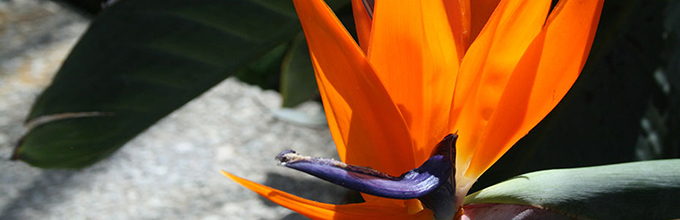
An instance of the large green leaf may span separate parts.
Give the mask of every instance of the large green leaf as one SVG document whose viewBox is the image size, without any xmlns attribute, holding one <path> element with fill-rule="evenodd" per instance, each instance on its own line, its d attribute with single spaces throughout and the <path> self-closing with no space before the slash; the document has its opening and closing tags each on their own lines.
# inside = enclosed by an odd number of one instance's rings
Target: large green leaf
<svg viewBox="0 0 680 220">
<path fill-rule="evenodd" d="M 68 57 L 51 84 L 40 96 L 31 111 L 28 120 L 32 126 L 16 149 L 13 158 L 25 161 L 35 166 L 47 168 L 77 168 L 91 164 L 111 154 L 129 140 L 163 117 L 204 92 L 222 80 L 252 63 L 276 47 L 292 39 L 301 30 L 291 1 L 269 0 L 237 0 L 221 1 L 199 0 L 136 0 L 132 1 L 121 1 L 105 11 L 96 19 Z"/>
<path fill-rule="evenodd" d="M 617 219 L 622 220 L 629 219 L 633 220 L 642 219 L 673 219 L 680 218 L 680 159 L 637 162 L 584 168 L 564 169 L 541 171 L 520 175 L 470 195 L 465 200 L 465 204 L 493 204 L 498 203 L 527 205 L 541 208 L 568 216 L 580 219 Z"/>
</svg>

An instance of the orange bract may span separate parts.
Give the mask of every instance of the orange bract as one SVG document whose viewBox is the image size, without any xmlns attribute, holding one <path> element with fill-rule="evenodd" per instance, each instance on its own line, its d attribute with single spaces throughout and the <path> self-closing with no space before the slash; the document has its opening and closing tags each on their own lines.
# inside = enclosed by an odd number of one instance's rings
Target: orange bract
<svg viewBox="0 0 680 220">
<path fill-rule="evenodd" d="M 543 25 L 550 6 L 550 1 L 502 1 L 480 34 L 470 47 L 463 60 L 459 74 L 459 79 L 456 84 L 451 118 L 454 130 L 459 132 L 459 136 L 456 163 L 457 169 L 465 170 L 476 150 L 487 126 L 488 121 L 496 107 L 515 66 L 528 46 L 541 29 Z"/>
<path fill-rule="evenodd" d="M 406 207 L 391 206 L 387 206 L 379 204 L 363 203 L 359 204 L 337 205 L 326 204 L 308 200 L 274 189 L 240 178 L 222 170 L 224 175 L 251 190 L 272 201 L 312 219 L 336 219 L 359 220 L 365 219 L 370 220 L 378 218 L 385 218 L 398 220 L 401 219 L 431 219 L 432 213 L 425 209 L 418 212 L 409 214 Z"/>
<path fill-rule="evenodd" d="M 534 39 L 515 67 L 511 77 L 484 132 L 484 137 L 480 143 L 466 175 L 478 177 L 496 161 L 515 143 L 537 124 L 557 105 L 574 83 L 585 63 L 597 28 L 603 1 L 573 1 L 562 1 L 556 6 L 542 30 Z"/>
<path fill-rule="evenodd" d="M 547 115 L 564 96 L 579 75 L 589 52 L 604 0 L 561 0 L 550 13 L 550 1 L 510 0 L 452 1 L 432 0 L 410 1 L 387 1 L 375 0 L 372 19 L 360 0 L 352 0 L 359 44 L 355 42 L 323 0 L 293 0 L 307 39 L 330 129 L 341 159 L 346 163 L 371 167 L 395 176 L 418 166 L 427 159 L 438 141 L 448 133 L 458 132 L 456 163 L 457 198 L 461 200 L 473 182 L 522 137 Z M 377 216 L 404 219 L 432 218 L 432 213 L 419 206 L 417 200 L 397 201 L 368 197 L 366 203 L 340 206 L 312 202 L 224 173 L 229 177 L 265 197 L 309 217 L 317 219 L 373 218 Z"/>
<path fill-rule="evenodd" d="M 320 89 L 323 95 L 324 106 L 330 119 L 331 128 L 341 159 L 348 163 L 365 166 L 369 166 L 392 175 L 399 175 L 415 166 L 412 144 L 408 129 L 399 111 L 363 53 L 327 5 L 321 1 L 295 1 L 296 8 L 300 11 L 309 11 L 310 13 L 298 13 L 305 32 Z M 382 155 L 377 158 L 373 155 Z"/>
<path fill-rule="evenodd" d="M 431 150 L 448 132 L 448 117 L 455 81 L 457 72 L 460 58 L 457 52 L 452 30 L 442 1 L 377 1 L 375 5 L 374 21 L 368 57 L 382 83 L 387 90 L 391 99 L 398 107 L 407 124 L 410 135 L 414 142 L 416 164 L 412 165 L 409 169 L 416 167 L 430 156 Z"/>
</svg>

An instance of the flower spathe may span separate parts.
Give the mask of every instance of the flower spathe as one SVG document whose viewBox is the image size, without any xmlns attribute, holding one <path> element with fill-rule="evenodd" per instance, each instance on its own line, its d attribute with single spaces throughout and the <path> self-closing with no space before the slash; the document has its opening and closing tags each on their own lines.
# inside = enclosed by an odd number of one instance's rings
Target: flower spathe
<svg viewBox="0 0 680 220">
<path fill-rule="evenodd" d="M 371 18 L 360 0 L 352 0 L 359 44 L 355 42 L 323 0 L 293 0 L 305 33 L 331 132 L 341 159 L 345 163 L 371 167 L 391 175 L 398 175 L 418 166 L 428 159 L 435 145 L 447 134 L 457 132 L 459 137 L 456 146 L 456 198 L 461 200 L 478 177 L 553 109 L 574 83 L 585 63 L 597 28 L 603 0 L 562 0 L 551 10 L 551 1 L 511 0 L 448 1 L 442 0 L 398 1 L 375 1 Z M 421 207 L 417 200 L 396 200 L 368 197 L 366 203 L 347 205 L 329 205 L 306 200 L 224 173 L 229 177 L 274 202 L 314 219 L 369 219 L 381 216 L 397 219 L 429 219 L 433 213 Z"/>
</svg>

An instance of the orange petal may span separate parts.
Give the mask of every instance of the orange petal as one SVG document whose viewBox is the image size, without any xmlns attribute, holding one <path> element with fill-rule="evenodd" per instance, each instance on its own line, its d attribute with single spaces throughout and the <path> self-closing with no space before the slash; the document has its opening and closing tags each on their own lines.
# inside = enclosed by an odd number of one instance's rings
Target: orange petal
<svg viewBox="0 0 680 220">
<path fill-rule="evenodd" d="M 432 219 L 432 212 L 426 209 L 424 209 L 416 213 L 408 214 L 408 210 L 404 207 L 392 206 L 383 206 L 366 203 L 343 205 L 337 205 L 321 203 L 301 198 L 279 190 L 273 189 L 233 175 L 225 171 L 221 171 L 224 175 L 247 188 L 272 201 L 282 206 L 292 210 L 312 219 L 358 220 L 365 219 L 402 219 L 406 220 L 421 219 Z"/>
<path fill-rule="evenodd" d="M 474 40 L 478 35 L 482 29 L 489 19 L 491 15 L 501 0 L 474 0 L 470 2 L 471 12 L 471 18 L 470 39 L 474 41 Z"/>
<path fill-rule="evenodd" d="M 359 44 L 362 49 L 364 53 L 367 53 L 368 49 L 371 30 L 372 20 L 367 11 L 364 5 L 362 0 L 352 0 L 351 4 L 352 4 L 353 13 Z"/>
<path fill-rule="evenodd" d="M 347 163 L 364 166 L 368 166 L 392 175 L 399 175 L 419 165 L 414 162 L 412 144 L 408 128 L 395 104 L 394 104 L 363 53 L 329 7 L 321 0 L 294 0 L 295 6 L 306 36 L 319 85 L 324 97 L 324 106 L 329 119 L 329 124 L 341 158 Z"/>
<path fill-rule="evenodd" d="M 448 20 L 450 26 L 452 31 L 454 41 L 456 45 L 456 49 L 458 53 L 459 63 L 470 45 L 471 41 L 470 42 L 471 15 L 470 0 L 458 0 L 456 1 L 444 1 L 444 5 Z"/>
<path fill-rule="evenodd" d="M 562 0 L 554 9 L 545 27 L 531 45 L 517 66 L 496 110 L 490 120 L 482 141 L 465 176 L 475 177 L 480 175 L 504 154 L 515 143 L 527 133 L 555 107 L 571 87 L 577 78 L 585 63 L 594 38 L 604 0 Z"/>
<path fill-rule="evenodd" d="M 532 41 L 541 31 L 550 7 L 550 1 L 511 0 L 501 2 L 478 37 L 469 49 L 463 61 L 456 85 L 455 95 L 451 118 L 453 126 L 452 131 L 457 131 L 459 135 L 457 146 L 456 169 L 464 172 L 479 143 L 479 139 L 487 122 L 496 108 L 506 85 L 516 65 Z M 463 173 L 461 171 L 456 178 L 460 178 Z"/>
<path fill-rule="evenodd" d="M 453 89 L 458 68 L 459 56 L 443 0 L 426 0 L 424 1 L 376 1 L 375 3 L 369 59 L 375 70 L 404 117 L 410 129 L 411 134 L 416 144 L 416 162 L 420 163 L 425 161 L 428 157 L 432 148 L 447 134 L 448 115 Z"/>
</svg>

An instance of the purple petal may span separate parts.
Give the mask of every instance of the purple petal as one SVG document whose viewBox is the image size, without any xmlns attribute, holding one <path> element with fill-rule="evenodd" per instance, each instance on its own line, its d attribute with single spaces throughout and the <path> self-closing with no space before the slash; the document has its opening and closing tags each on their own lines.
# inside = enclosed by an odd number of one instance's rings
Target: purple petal
<svg viewBox="0 0 680 220">
<path fill-rule="evenodd" d="M 299 155 L 294 150 L 287 150 L 280 153 L 275 157 L 281 165 L 307 173 L 335 184 L 354 190 L 376 196 L 397 199 L 409 199 L 418 198 L 424 206 L 433 211 L 435 219 L 453 219 L 457 211 L 455 204 L 455 143 L 458 136 L 454 134 L 449 134 L 436 146 L 430 158 L 418 168 L 408 171 L 397 178 L 368 167 L 350 165 L 334 159 L 316 158 Z"/>
<path fill-rule="evenodd" d="M 458 211 L 455 204 L 456 199 L 455 196 L 455 145 L 457 138 L 457 134 L 449 134 L 436 146 L 433 152 L 433 155 L 445 155 L 451 161 L 448 178 L 443 180 L 443 183 L 435 190 L 429 194 L 418 198 L 422 202 L 424 206 L 433 211 L 436 220 L 443 219 L 453 219 L 457 211 Z"/>
<path fill-rule="evenodd" d="M 371 19 L 373 18 L 374 0 L 362 0 L 364 6 L 368 14 Z"/>
<path fill-rule="evenodd" d="M 412 170 L 398 177 L 394 177 L 370 168 L 350 165 L 331 159 L 306 157 L 289 150 L 281 153 L 276 157 L 282 165 L 307 173 L 330 182 L 350 189 L 377 196 L 398 199 L 409 199 L 421 197 L 433 191 L 442 183 L 441 179 L 447 179 L 449 174 L 447 167 L 450 167 L 450 162 L 443 156 L 439 155 L 431 158 L 423 164 L 420 168 Z"/>
</svg>

